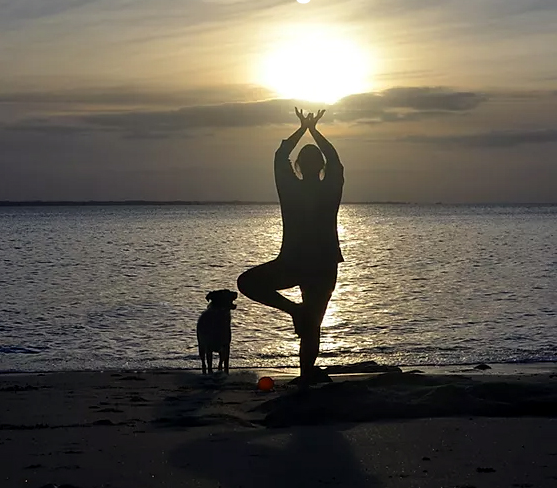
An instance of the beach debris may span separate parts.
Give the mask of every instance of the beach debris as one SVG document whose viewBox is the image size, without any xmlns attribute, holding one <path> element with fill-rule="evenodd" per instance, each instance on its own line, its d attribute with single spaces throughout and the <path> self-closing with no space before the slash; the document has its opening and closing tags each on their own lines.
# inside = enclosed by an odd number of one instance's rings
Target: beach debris
<svg viewBox="0 0 557 488">
<path fill-rule="evenodd" d="M 75 486 L 74 485 L 66 484 L 61 485 L 55 484 L 49 483 L 51 484 L 44 485 L 39 488 L 79 488 Z"/>
<path fill-rule="evenodd" d="M 120 409 L 114 408 L 103 408 L 105 409 L 100 409 L 99 412 L 108 413 L 123 413 L 124 411 Z M 98 406 L 97 408 L 99 408 Z"/>
<path fill-rule="evenodd" d="M 347 365 L 339 365 L 326 367 L 324 371 L 328 374 L 362 373 L 372 373 L 395 372 L 403 372 L 398 366 L 386 365 L 381 365 L 371 360 Z"/>
<path fill-rule="evenodd" d="M 142 402 L 148 402 L 148 400 L 143 397 L 139 395 L 132 395 L 129 399 L 130 402 L 135 402 L 133 403 Z"/>
<path fill-rule="evenodd" d="M 112 420 L 108 419 L 100 419 L 91 423 L 93 424 L 91 425 L 106 426 L 112 426 L 116 425 Z"/>
<path fill-rule="evenodd" d="M 31 385 L 23 385 L 25 386 L 17 385 L 11 385 L 11 386 L 0 388 L 0 392 L 19 392 L 24 391 L 35 390 L 39 389 L 39 387 Z"/>
<path fill-rule="evenodd" d="M 481 363 L 474 367 L 474 369 L 479 370 L 486 370 L 493 369 L 490 366 L 484 363 Z"/>
</svg>

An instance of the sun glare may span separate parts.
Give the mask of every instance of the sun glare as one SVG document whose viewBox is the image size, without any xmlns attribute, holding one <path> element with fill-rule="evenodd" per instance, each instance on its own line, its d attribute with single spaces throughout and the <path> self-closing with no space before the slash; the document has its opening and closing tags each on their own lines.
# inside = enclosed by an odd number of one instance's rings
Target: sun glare
<svg viewBox="0 0 557 488">
<path fill-rule="evenodd" d="M 281 40 L 276 47 L 267 53 L 260 66 L 261 70 L 259 77 L 261 84 L 274 91 L 282 98 L 286 98 L 331 104 L 348 95 L 371 90 L 371 79 L 375 66 L 371 55 L 366 53 L 355 43 L 323 28 L 312 31 L 304 30 L 293 35 L 291 40 Z"/>
</svg>

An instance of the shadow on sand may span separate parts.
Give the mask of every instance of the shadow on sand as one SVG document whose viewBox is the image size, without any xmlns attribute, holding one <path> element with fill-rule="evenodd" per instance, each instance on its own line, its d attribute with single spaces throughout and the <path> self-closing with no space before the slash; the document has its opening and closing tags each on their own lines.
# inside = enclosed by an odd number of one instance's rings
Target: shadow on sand
<svg viewBox="0 0 557 488">
<path fill-rule="evenodd" d="M 350 445 L 345 432 L 346 424 L 329 425 L 297 426 L 287 429 L 264 428 L 257 419 L 263 420 L 260 407 L 267 397 L 254 389 L 257 377 L 252 372 L 234 373 L 229 377 L 202 377 L 198 375 L 176 375 L 173 379 L 176 385 L 175 390 L 158 405 L 153 413 L 153 424 L 155 428 L 183 431 L 188 441 L 168 451 L 168 461 L 173 466 L 187 471 L 192 477 L 213 481 L 223 488 L 246 488 L 266 486 L 270 488 L 322 486 L 348 486 L 359 488 L 381 486 L 376 478 L 363 470 Z M 295 401 L 296 393 L 281 391 L 270 396 L 275 398 L 290 397 Z"/>
<path fill-rule="evenodd" d="M 246 430 L 220 431 L 211 435 L 201 435 L 196 439 L 177 448 L 170 453 L 169 460 L 174 466 L 188 469 L 199 477 L 216 481 L 224 488 L 244 488 L 267 487 L 272 488 L 328 486 L 350 486 L 354 488 L 379 487 L 379 482 L 374 476 L 363 471 L 342 431 L 342 426 L 319 426 L 297 427 L 287 430 L 258 428 Z"/>
</svg>

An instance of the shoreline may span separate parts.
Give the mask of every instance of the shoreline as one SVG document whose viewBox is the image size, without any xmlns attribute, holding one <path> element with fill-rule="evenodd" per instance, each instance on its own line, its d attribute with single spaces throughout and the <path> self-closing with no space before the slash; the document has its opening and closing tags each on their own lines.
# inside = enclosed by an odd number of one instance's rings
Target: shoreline
<svg viewBox="0 0 557 488">
<path fill-rule="evenodd" d="M 557 373 L 557 361 L 531 361 L 527 362 L 501 363 L 492 362 L 486 363 L 468 363 L 444 365 L 397 365 L 405 372 L 419 370 L 426 374 L 445 374 L 472 373 L 490 375 L 543 374 Z M 0 371 L 0 378 L 12 376 L 26 376 L 72 373 L 153 373 L 162 372 L 177 373 L 181 372 L 192 373 L 201 372 L 201 368 L 154 368 L 150 369 L 134 368 L 107 368 L 103 369 L 24 371 Z M 254 372 L 262 376 L 271 374 L 287 377 L 296 377 L 299 368 L 295 366 L 289 367 L 245 367 L 230 368 L 230 372 Z M 490 369 L 474 369 L 481 364 L 486 364 Z M 364 371 L 351 373 L 343 373 L 347 375 L 369 374 Z M 326 368 L 331 366 L 320 366 Z"/>
<path fill-rule="evenodd" d="M 221 201 L 199 200 L 177 200 L 165 201 L 132 199 L 130 200 L 21 200 L 6 200 L 0 201 L 0 207 L 37 207 L 60 206 L 199 206 L 222 205 L 234 206 L 251 205 L 279 205 L 279 201 L 247 201 L 235 200 Z M 425 201 L 420 202 L 410 201 L 343 201 L 342 204 L 347 205 L 387 205 L 430 206 L 475 206 L 506 207 L 536 207 L 557 206 L 557 202 L 459 202 Z"/>
</svg>

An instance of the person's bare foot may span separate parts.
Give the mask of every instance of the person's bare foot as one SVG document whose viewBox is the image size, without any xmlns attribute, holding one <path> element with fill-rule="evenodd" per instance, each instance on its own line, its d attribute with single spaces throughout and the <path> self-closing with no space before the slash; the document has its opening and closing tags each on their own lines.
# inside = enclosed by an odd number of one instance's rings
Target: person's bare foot
<svg viewBox="0 0 557 488">
<path fill-rule="evenodd" d="M 296 385 L 301 389 L 306 389 L 310 386 L 325 383 L 329 383 L 333 381 L 331 377 L 322 369 L 316 366 L 314 366 L 309 373 L 302 376 L 297 377 L 291 380 L 289 384 Z"/>
</svg>

